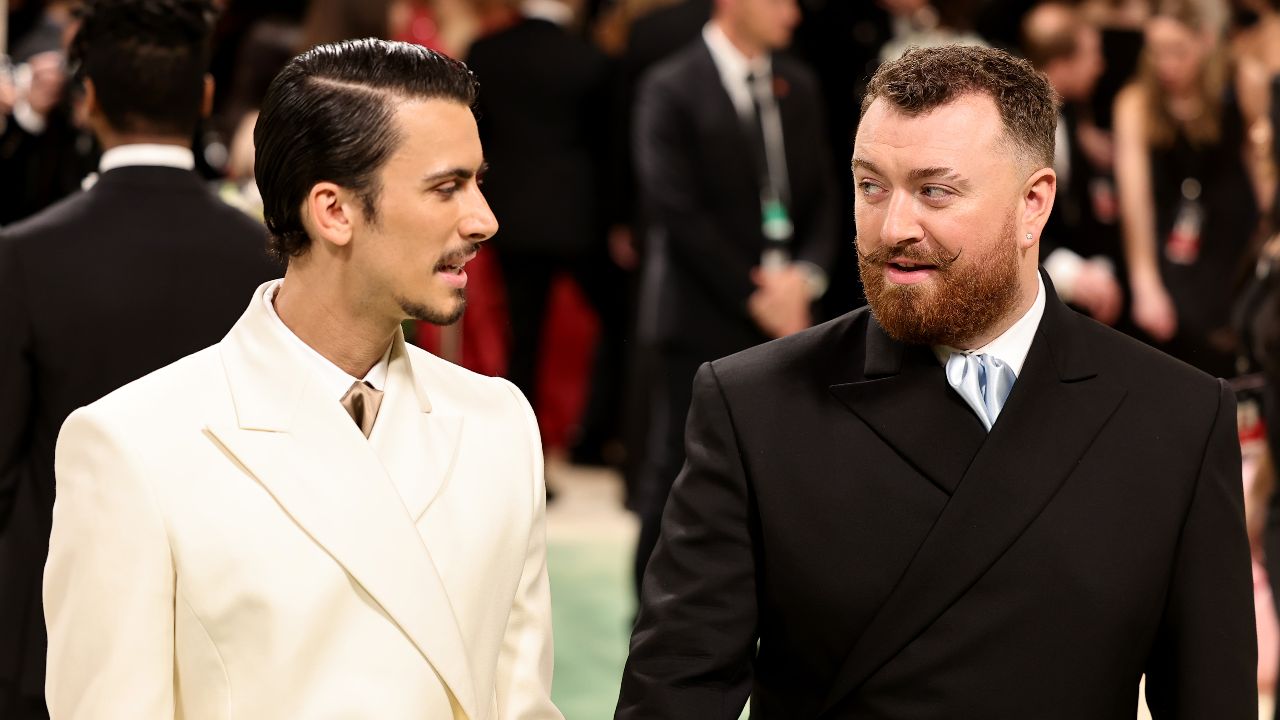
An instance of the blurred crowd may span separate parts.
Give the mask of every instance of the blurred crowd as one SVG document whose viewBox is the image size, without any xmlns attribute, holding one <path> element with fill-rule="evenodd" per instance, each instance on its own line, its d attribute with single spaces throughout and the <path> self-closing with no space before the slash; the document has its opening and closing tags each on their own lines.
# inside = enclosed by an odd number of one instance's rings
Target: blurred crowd
<svg viewBox="0 0 1280 720">
<path fill-rule="evenodd" d="M 864 84 L 880 62 L 916 45 L 985 44 L 1015 51 L 1044 72 L 1062 99 L 1057 145 L 1058 193 L 1040 257 L 1058 293 L 1079 310 L 1233 383 L 1240 395 L 1250 494 L 1249 521 L 1259 558 L 1280 567 L 1280 509 L 1268 513 L 1273 483 L 1265 433 L 1280 449 L 1280 419 L 1265 423 L 1280 375 L 1280 244 L 1275 215 L 1277 147 L 1272 131 L 1280 106 L 1280 0 L 382 0 L 221 0 L 211 46 L 212 104 L 191 139 L 196 169 L 226 202 L 260 219 L 263 207 L 253 180 L 253 127 L 267 84 L 292 55 L 322 42 L 372 36 L 418 43 L 467 61 L 481 85 L 477 119 L 490 168 L 483 188 L 502 229 L 468 270 L 472 284 L 469 312 L 457 327 L 408 326 L 413 341 L 481 373 L 507 376 L 533 401 L 548 444 L 578 462 L 618 466 L 627 480 L 629 504 L 643 519 L 636 573 L 642 572 L 669 488 L 684 458 L 681 434 L 693 375 L 700 363 L 838 316 L 863 304 L 853 240 L 854 188 L 848 171 Z M 102 151 L 85 113 L 85 91 L 66 52 L 77 25 L 75 0 L 8 0 L 7 60 L 0 69 L 0 226 L 19 222 L 90 184 Z"/>
</svg>

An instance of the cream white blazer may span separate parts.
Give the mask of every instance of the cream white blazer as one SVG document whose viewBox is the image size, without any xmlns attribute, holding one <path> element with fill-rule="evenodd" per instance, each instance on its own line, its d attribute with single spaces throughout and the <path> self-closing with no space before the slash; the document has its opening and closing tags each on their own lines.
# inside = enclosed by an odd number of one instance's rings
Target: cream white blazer
<svg viewBox="0 0 1280 720">
<path fill-rule="evenodd" d="M 384 400 L 370 438 L 365 438 L 335 398 L 322 393 L 312 361 L 273 327 L 260 294 L 223 341 L 126 386 L 73 414 L 62 428 L 56 454 L 57 495 L 43 594 L 49 637 L 47 698 L 53 718 L 302 720 L 316 718 L 507 720 L 562 718 L 549 699 L 552 668 L 550 605 L 545 559 L 543 463 L 536 420 L 523 396 L 507 381 L 472 374 L 395 338 Z"/>
</svg>

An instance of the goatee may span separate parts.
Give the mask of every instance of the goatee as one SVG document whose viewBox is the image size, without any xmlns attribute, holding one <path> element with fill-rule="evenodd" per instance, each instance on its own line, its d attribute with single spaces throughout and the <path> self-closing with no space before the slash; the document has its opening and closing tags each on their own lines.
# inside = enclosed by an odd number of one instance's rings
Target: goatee
<svg viewBox="0 0 1280 720">
<path fill-rule="evenodd" d="M 443 326 L 451 325 L 459 321 L 464 313 L 466 304 L 466 288 L 460 288 L 455 291 L 457 302 L 448 310 L 435 308 L 401 299 L 398 302 L 405 315 L 411 319 L 425 322 L 436 325 Z"/>
</svg>

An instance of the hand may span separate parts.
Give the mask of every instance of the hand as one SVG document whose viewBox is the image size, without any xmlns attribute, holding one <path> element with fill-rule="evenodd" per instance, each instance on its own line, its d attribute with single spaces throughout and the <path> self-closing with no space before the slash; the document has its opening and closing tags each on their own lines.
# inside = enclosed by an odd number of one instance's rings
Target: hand
<svg viewBox="0 0 1280 720">
<path fill-rule="evenodd" d="M 27 101 L 33 111 L 43 117 L 48 115 L 61 99 L 66 76 L 61 52 L 55 51 L 48 51 L 32 56 L 28 63 L 31 70 L 31 81 L 26 93 Z"/>
<path fill-rule="evenodd" d="M 759 288 L 748 299 L 748 311 L 752 318 L 767 335 L 776 338 L 792 334 L 811 326 L 809 287 L 808 281 L 803 271 L 793 265 L 782 269 L 765 272 L 758 268 L 752 270 L 752 279 Z"/>
<path fill-rule="evenodd" d="M 1119 317 L 1123 301 L 1122 291 L 1108 263 L 1100 260 L 1088 260 L 1083 265 L 1072 287 L 1072 302 L 1085 310 L 1095 319 L 1107 325 L 1114 325 Z"/>
<path fill-rule="evenodd" d="M 1174 335 L 1177 328 L 1176 310 L 1167 291 L 1158 281 L 1149 285 L 1134 285 L 1132 316 L 1136 324 L 1158 342 L 1168 342 Z"/>
<path fill-rule="evenodd" d="M 12 110 L 17 100 L 17 91 L 12 79 L 11 73 L 4 69 L 0 68 L 0 115 L 8 115 Z"/>
<path fill-rule="evenodd" d="M 636 247 L 633 230 L 627 225 L 614 225 L 609 229 L 607 239 L 609 256 L 615 264 L 623 270 L 632 271 L 639 266 L 639 253 Z"/>
</svg>

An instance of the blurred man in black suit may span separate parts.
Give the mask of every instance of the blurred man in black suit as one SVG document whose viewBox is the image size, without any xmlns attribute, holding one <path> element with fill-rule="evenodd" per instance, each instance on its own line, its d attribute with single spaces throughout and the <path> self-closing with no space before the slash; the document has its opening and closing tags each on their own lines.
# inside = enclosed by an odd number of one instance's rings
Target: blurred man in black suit
<svg viewBox="0 0 1280 720">
<path fill-rule="evenodd" d="M 601 320 L 585 427 L 603 434 L 594 445 L 613 435 L 621 385 L 620 371 L 626 327 L 626 281 L 620 268 L 611 262 L 606 253 L 604 207 L 609 68 L 605 56 L 573 31 L 574 11 L 564 0 L 524 0 L 519 7 L 521 17 L 514 25 L 475 41 L 466 61 L 484 87 L 477 106 L 479 131 L 491 169 L 486 176 L 485 195 L 503 227 L 493 242 L 505 284 L 512 335 L 507 376 L 538 409 L 535 384 L 551 284 L 557 273 L 568 273 L 575 279 Z"/>
<path fill-rule="evenodd" d="M 666 496 L 684 459 L 681 439 L 693 375 L 700 363 L 810 326 L 812 302 L 822 296 L 837 247 L 839 221 L 833 167 L 816 82 L 806 67 L 777 51 L 788 45 L 800 15 L 795 0 L 717 0 L 714 15 L 698 40 L 652 69 L 642 82 L 635 111 L 635 157 L 647 238 L 638 334 L 656 356 L 647 467 L 641 474 L 637 503 L 642 525 L 635 567 L 637 588 L 656 538 Z"/>
<path fill-rule="evenodd" d="M 0 233 L 0 404 L 0 717 L 24 720 L 46 716 L 43 698 L 45 638 L 40 596 L 54 493 L 53 448 L 60 424 L 71 411 L 147 373 L 221 339 L 243 310 L 243 298 L 280 271 L 265 253 L 265 230 L 211 195 L 194 171 L 190 142 L 197 120 L 208 111 L 213 84 L 205 78 L 212 7 L 208 0 L 103 0 L 88 4 L 69 56 L 84 87 L 90 122 L 105 151 L 95 185 Z"/>
<path fill-rule="evenodd" d="M 1100 33 L 1073 6 L 1057 1 L 1042 3 L 1026 15 L 1023 25 L 1023 47 L 1026 58 L 1045 75 L 1063 102 L 1059 112 L 1054 168 L 1058 178 L 1058 197 L 1041 242 L 1041 259 L 1061 298 L 1105 324 L 1114 325 L 1123 315 L 1124 298 L 1119 279 L 1123 256 L 1116 217 L 1116 199 L 1110 171 L 1114 154 L 1110 134 L 1098 129 L 1092 122 L 1089 103 L 1104 68 Z"/>
</svg>

